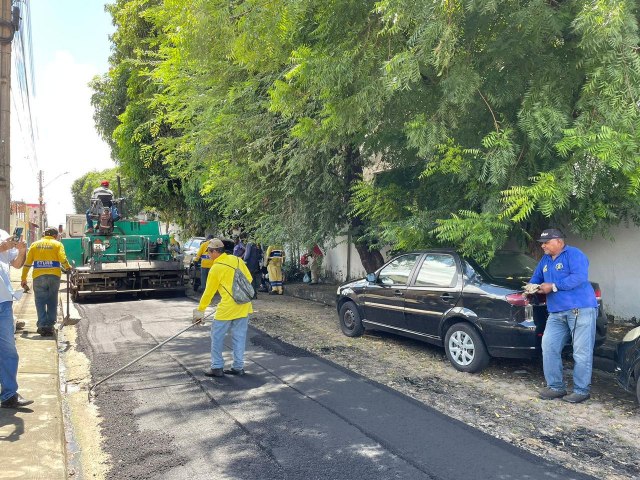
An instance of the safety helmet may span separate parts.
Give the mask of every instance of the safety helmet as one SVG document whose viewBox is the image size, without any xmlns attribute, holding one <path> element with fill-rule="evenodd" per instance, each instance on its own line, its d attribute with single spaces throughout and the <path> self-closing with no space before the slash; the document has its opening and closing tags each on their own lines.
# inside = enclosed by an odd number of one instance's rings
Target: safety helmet
<svg viewBox="0 0 640 480">
<path fill-rule="evenodd" d="M 104 180 L 102 181 L 101 182 L 101 186 L 108 187 L 109 187 L 109 182 L 108 180 Z"/>
</svg>

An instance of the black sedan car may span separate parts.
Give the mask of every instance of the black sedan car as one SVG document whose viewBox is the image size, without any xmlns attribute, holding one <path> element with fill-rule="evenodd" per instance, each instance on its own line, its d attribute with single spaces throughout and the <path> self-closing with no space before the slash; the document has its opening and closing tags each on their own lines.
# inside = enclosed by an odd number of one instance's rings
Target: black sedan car
<svg viewBox="0 0 640 480">
<path fill-rule="evenodd" d="M 454 250 L 438 249 L 404 254 L 394 258 L 380 269 L 364 278 L 341 285 L 337 292 L 337 307 L 341 329 L 346 336 L 354 337 L 362 335 L 365 329 L 381 330 L 406 336 L 444 347 L 448 358 L 456 369 L 467 372 L 479 372 L 487 365 L 491 357 L 530 358 L 538 354 L 547 316 L 545 295 L 525 296 L 521 288 L 529 280 L 537 265 L 536 260 L 522 253 L 505 251 L 498 252 L 487 267 L 483 268 L 471 260 L 463 258 Z M 607 321 L 600 299 L 600 290 L 597 284 L 593 284 L 600 307 L 597 322 L 596 346 L 605 341 Z"/>
<path fill-rule="evenodd" d="M 640 327 L 636 327 L 628 332 L 618 346 L 616 353 L 616 371 L 618 375 L 617 379 L 620 385 L 627 391 L 636 393 L 638 403 L 640 403 Z"/>
</svg>

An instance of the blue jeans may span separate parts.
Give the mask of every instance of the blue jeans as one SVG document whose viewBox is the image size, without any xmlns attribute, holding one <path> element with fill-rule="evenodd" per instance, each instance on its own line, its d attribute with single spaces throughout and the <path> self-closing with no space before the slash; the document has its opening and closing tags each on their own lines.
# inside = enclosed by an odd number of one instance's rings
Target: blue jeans
<svg viewBox="0 0 640 480">
<path fill-rule="evenodd" d="M 573 357 L 574 361 L 573 380 L 573 392 L 580 394 L 589 394 L 592 376 L 593 350 L 595 341 L 596 321 L 598 309 L 592 307 L 551 313 L 549 315 L 542 340 L 543 364 L 544 376 L 549 388 L 559 391 L 566 390 L 566 385 L 563 378 L 563 370 L 561 354 L 564 347 L 573 337 Z"/>
<path fill-rule="evenodd" d="M 201 286 L 203 293 L 206 286 L 207 280 L 207 279 L 210 268 L 202 268 L 201 266 L 201 282 L 200 286 Z"/>
<path fill-rule="evenodd" d="M 17 393 L 18 386 L 17 381 L 18 364 L 19 358 L 16 346 L 14 333 L 15 331 L 14 320 L 12 308 L 13 301 L 0 302 L 0 383 L 1 387 L 0 398 L 1 402 L 7 400 Z"/>
<path fill-rule="evenodd" d="M 60 282 L 60 277 L 53 275 L 40 275 L 33 280 L 33 287 L 38 320 L 37 321 L 37 328 L 52 327 L 55 325 L 57 318 L 57 310 Z"/>
<path fill-rule="evenodd" d="M 244 367 L 244 356 L 248 325 L 248 317 L 231 320 L 213 320 L 211 330 L 211 368 L 224 368 L 224 360 L 222 354 L 224 346 L 224 338 L 229 328 L 231 328 L 232 337 L 233 359 L 233 368 L 239 370 Z"/>
</svg>

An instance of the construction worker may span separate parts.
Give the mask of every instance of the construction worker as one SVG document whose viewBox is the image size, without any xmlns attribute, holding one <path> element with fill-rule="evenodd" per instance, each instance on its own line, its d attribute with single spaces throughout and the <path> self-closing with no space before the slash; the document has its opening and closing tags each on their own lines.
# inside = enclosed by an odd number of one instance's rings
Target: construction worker
<svg viewBox="0 0 640 480">
<path fill-rule="evenodd" d="M 117 221 L 120 217 L 117 208 L 113 200 L 114 196 L 113 191 L 109 189 L 110 181 L 102 180 L 100 186 L 93 190 L 91 198 L 91 208 L 86 212 L 87 226 L 87 230 L 90 234 L 94 230 L 92 215 L 100 216 L 102 212 L 102 207 L 109 208 L 111 215 L 111 221 Z"/>
<path fill-rule="evenodd" d="M 209 244 L 209 241 L 215 237 L 212 235 L 208 235 L 206 240 L 202 242 L 196 255 L 193 260 L 194 264 L 200 262 L 201 274 L 201 280 L 200 285 L 204 293 L 206 285 L 207 278 L 210 268 L 213 263 L 213 261 L 207 249 Z"/>
<path fill-rule="evenodd" d="M 225 252 L 225 245 L 220 239 L 216 238 L 204 243 L 208 250 L 211 260 L 210 280 L 202 296 L 198 307 L 193 313 L 193 321 L 198 322 L 204 318 L 204 312 L 211 302 L 216 292 L 222 298 L 218 304 L 211 328 L 211 367 L 204 374 L 209 377 L 222 377 L 226 374 L 240 376 L 245 375 L 244 360 L 249 314 L 253 312 L 252 303 L 237 303 L 233 296 L 234 275 L 237 269 L 251 283 L 252 277 L 244 261 Z M 224 360 L 223 356 L 224 338 L 229 329 L 231 329 L 233 359 L 232 368 L 224 370 Z"/>
<path fill-rule="evenodd" d="M 169 251 L 171 252 L 172 258 L 174 258 L 179 257 L 177 256 L 181 254 L 181 248 L 180 243 L 175 239 L 175 235 L 173 232 L 169 234 Z"/>
<path fill-rule="evenodd" d="M 283 280 L 282 267 L 285 257 L 285 253 L 283 249 L 280 245 L 270 245 L 267 250 L 266 255 L 266 263 L 271 289 L 270 294 L 276 294 L 283 295 Z"/>
<path fill-rule="evenodd" d="M 61 268 L 67 270 L 71 269 L 66 257 L 64 246 L 58 240 L 58 229 L 54 227 L 48 227 L 44 232 L 43 238 L 33 243 L 29 249 L 22 271 L 21 284 L 23 288 L 27 287 L 27 276 L 31 267 L 33 267 L 33 288 L 37 313 L 37 332 L 43 336 L 53 335 L 56 321 L 61 272 Z"/>
</svg>

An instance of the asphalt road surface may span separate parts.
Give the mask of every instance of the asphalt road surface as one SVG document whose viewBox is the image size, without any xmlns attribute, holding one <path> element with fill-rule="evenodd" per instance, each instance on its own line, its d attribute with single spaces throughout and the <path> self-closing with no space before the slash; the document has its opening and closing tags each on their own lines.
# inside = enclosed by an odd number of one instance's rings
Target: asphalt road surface
<svg viewBox="0 0 640 480">
<path fill-rule="evenodd" d="M 210 339 L 208 327 L 195 327 L 122 373 L 98 387 L 95 401 L 103 418 L 103 444 L 113 463 L 109 478 L 210 479 L 332 479 L 408 479 L 583 479 L 592 478 L 548 462 L 467 426 L 390 389 L 250 328 L 244 377 L 206 378 L 203 373 L 209 366 Z M 79 323 L 79 347 L 89 356 L 94 383 L 188 325 L 195 302 L 189 298 L 132 300 L 77 305 L 85 320 Z M 227 336 L 225 357 L 229 366 L 231 338 Z M 259 315 L 260 301 L 253 304 Z"/>
</svg>

